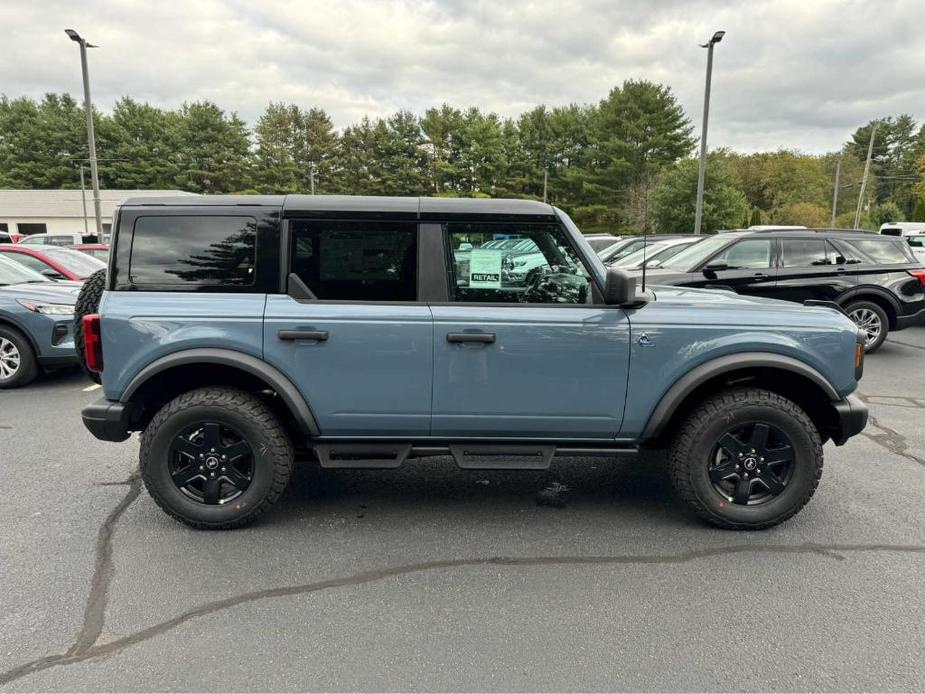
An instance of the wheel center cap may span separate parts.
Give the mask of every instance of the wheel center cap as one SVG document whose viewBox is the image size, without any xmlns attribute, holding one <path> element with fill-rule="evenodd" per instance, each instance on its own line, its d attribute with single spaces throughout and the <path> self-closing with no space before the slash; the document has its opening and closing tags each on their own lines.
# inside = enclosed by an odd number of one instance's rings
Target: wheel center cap
<svg viewBox="0 0 925 694">
<path fill-rule="evenodd" d="M 210 456 L 206 459 L 205 464 L 208 469 L 213 470 L 219 466 L 220 462 L 218 458 L 214 456 Z"/>
<path fill-rule="evenodd" d="M 757 459 L 753 457 L 749 457 L 744 460 L 744 465 L 746 469 L 750 471 L 755 469 L 757 466 Z"/>
</svg>

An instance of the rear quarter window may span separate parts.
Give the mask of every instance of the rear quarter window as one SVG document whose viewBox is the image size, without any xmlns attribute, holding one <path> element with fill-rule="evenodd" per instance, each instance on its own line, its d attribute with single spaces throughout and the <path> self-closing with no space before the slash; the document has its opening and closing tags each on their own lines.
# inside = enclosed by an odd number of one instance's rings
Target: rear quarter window
<svg viewBox="0 0 925 694">
<path fill-rule="evenodd" d="M 874 239 L 856 239 L 844 240 L 845 244 L 857 251 L 870 262 L 881 264 L 904 264 L 916 261 L 908 246 L 899 239 L 881 238 Z"/>
<path fill-rule="evenodd" d="M 241 216 L 175 216 L 138 216 L 134 225 L 129 264 L 129 281 L 136 285 L 194 285 L 247 287 L 255 284 L 256 242 L 256 218 Z"/>
</svg>

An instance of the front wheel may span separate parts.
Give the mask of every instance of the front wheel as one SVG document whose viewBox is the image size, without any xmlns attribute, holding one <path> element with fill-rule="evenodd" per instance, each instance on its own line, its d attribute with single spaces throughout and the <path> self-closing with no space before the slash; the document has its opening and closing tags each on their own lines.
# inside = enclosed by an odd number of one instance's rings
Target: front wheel
<svg viewBox="0 0 925 694">
<path fill-rule="evenodd" d="M 822 441 L 815 426 L 803 410 L 791 401 L 775 393 L 755 388 L 740 388 L 722 392 L 701 403 L 689 414 L 672 442 L 669 461 L 671 479 L 676 492 L 701 518 L 714 525 L 728 529 L 764 529 L 785 521 L 801 510 L 813 495 L 821 476 L 823 464 Z"/>
<path fill-rule="evenodd" d="M 0 389 L 10 389 L 23 386 L 33 381 L 39 372 L 38 363 L 34 352 L 29 342 L 24 335 L 17 330 L 10 327 L 0 326 Z"/>
<path fill-rule="evenodd" d="M 192 527 L 206 529 L 226 529 L 240 527 L 253 521 L 277 501 L 288 483 L 293 464 L 293 448 L 286 431 L 267 405 L 250 393 L 230 388 L 206 387 L 182 394 L 162 407 L 141 434 L 140 465 L 141 476 L 152 498 L 169 515 Z"/>
</svg>

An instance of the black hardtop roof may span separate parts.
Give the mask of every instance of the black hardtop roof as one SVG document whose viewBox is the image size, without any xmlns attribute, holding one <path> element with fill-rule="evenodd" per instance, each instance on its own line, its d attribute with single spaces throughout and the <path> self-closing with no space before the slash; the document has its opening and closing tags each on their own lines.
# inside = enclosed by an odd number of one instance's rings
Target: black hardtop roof
<svg viewBox="0 0 925 694">
<path fill-rule="evenodd" d="M 533 200 L 460 198 L 364 196 L 292 194 L 288 195 L 222 195 L 131 198 L 124 201 L 123 207 L 186 207 L 219 206 L 271 207 L 280 208 L 284 216 L 293 217 L 304 215 L 339 216 L 395 215 L 411 218 L 438 218 L 464 216 L 554 218 L 554 211 L 551 205 Z"/>
</svg>

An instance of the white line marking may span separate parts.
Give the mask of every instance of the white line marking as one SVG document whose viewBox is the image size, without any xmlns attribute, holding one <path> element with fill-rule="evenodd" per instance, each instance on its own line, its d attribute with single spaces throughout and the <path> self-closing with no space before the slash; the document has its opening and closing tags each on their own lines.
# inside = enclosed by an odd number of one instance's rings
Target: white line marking
<svg viewBox="0 0 925 694">
<path fill-rule="evenodd" d="M 90 392 L 95 390 L 101 388 L 101 384 L 93 384 L 89 386 L 84 388 L 83 387 L 83 392 Z"/>
</svg>

